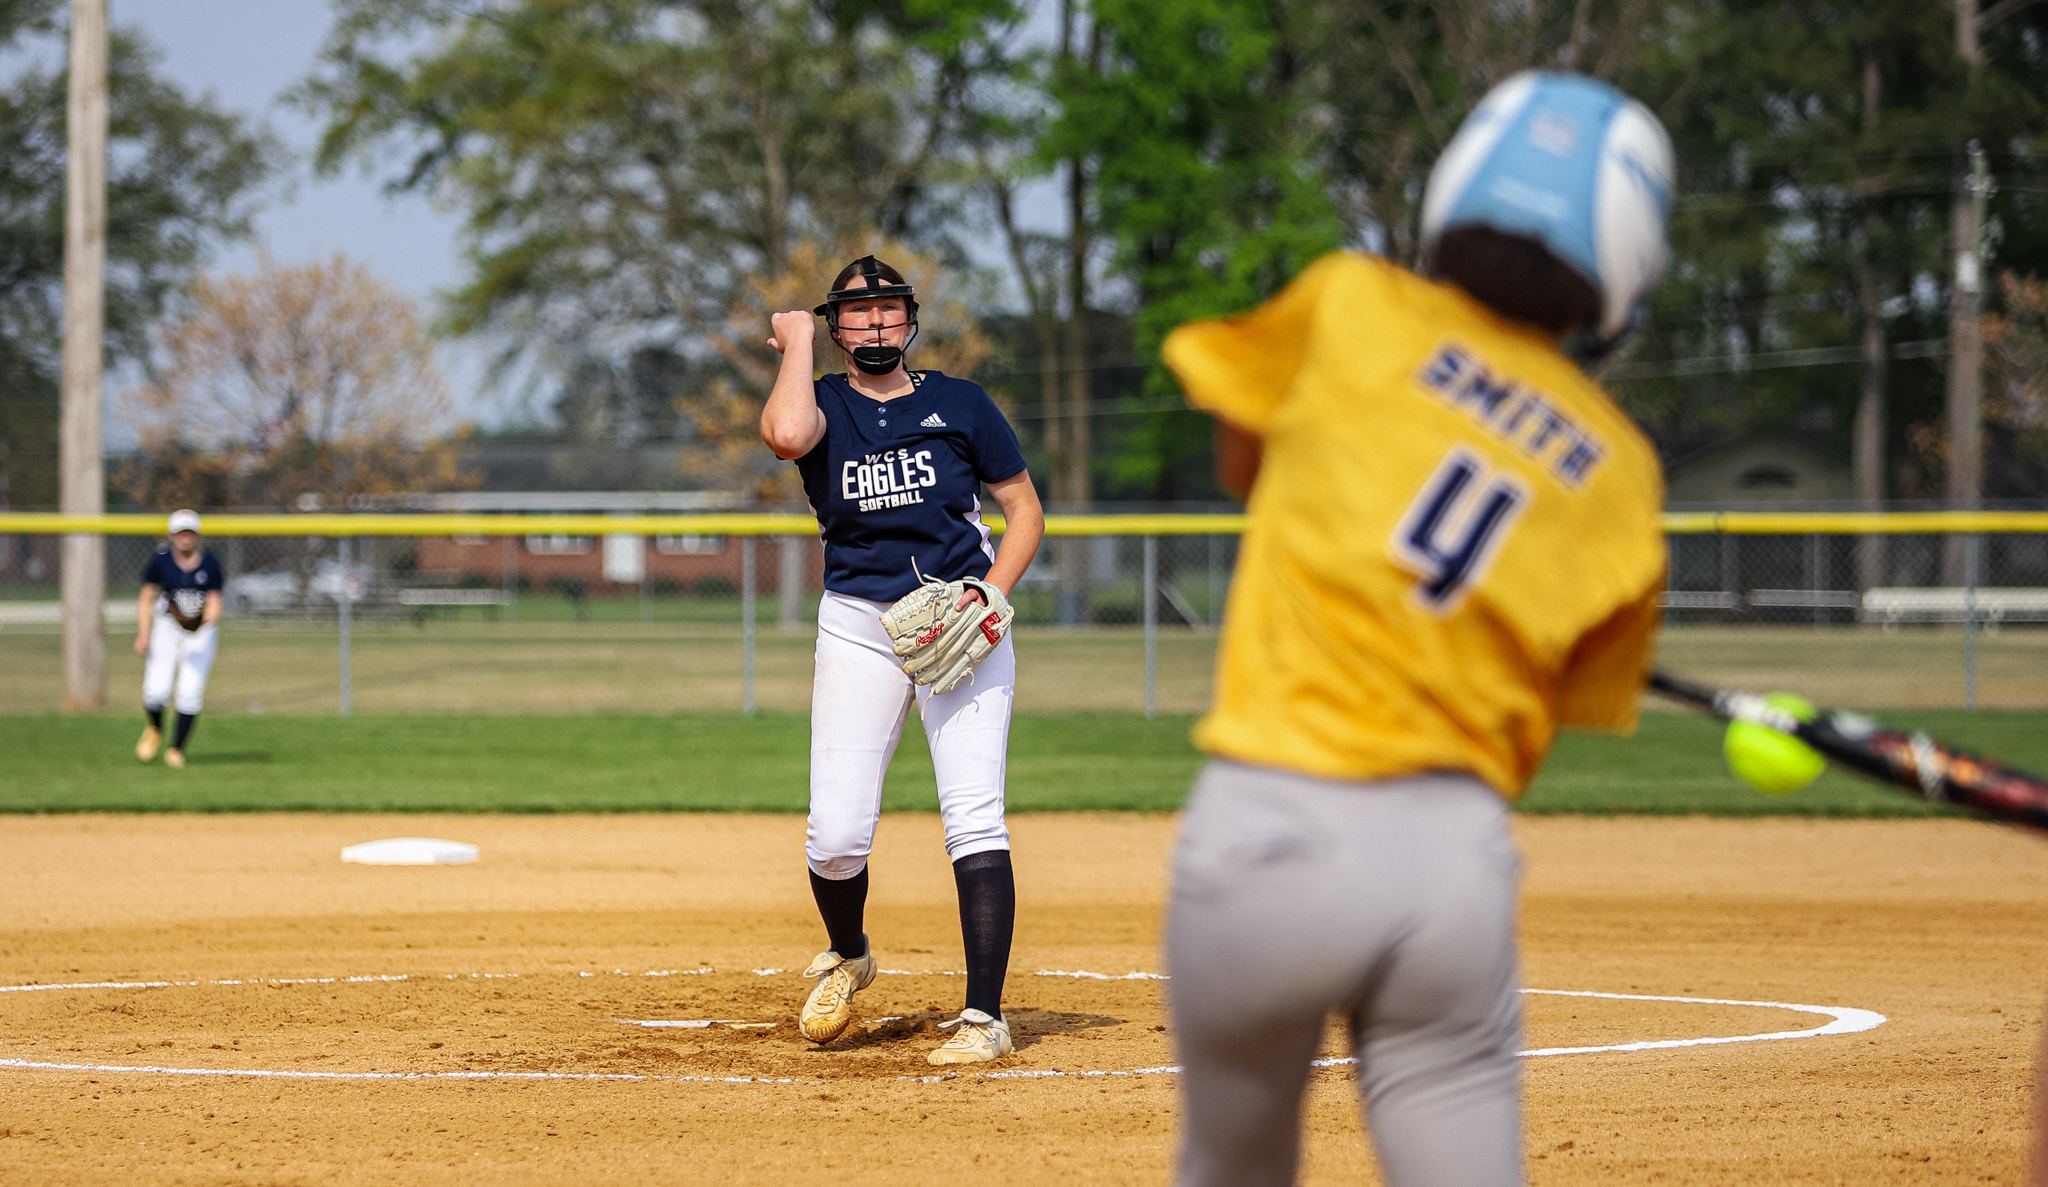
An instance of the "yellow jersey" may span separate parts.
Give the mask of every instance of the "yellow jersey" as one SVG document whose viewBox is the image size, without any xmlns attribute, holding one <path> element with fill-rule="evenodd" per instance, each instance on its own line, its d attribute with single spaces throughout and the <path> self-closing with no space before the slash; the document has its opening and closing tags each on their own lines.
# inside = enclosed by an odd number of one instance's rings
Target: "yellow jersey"
<svg viewBox="0 0 2048 1187">
<path fill-rule="evenodd" d="M 1191 403 L 1263 439 L 1264 453 L 1225 615 L 1213 710 L 1195 727 L 1196 744 L 1216 756 L 1324 777 L 1367 780 L 1442 770 L 1470 772 L 1512 799 L 1529 784 L 1562 724 L 1631 732 L 1654 646 L 1668 557 L 1659 523 L 1663 483 L 1652 446 L 1607 396 L 1543 333 L 1500 317 L 1454 286 L 1427 280 L 1379 258 L 1339 252 L 1318 260 L 1269 303 L 1240 317 L 1182 325 L 1162 348 Z"/>
</svg>

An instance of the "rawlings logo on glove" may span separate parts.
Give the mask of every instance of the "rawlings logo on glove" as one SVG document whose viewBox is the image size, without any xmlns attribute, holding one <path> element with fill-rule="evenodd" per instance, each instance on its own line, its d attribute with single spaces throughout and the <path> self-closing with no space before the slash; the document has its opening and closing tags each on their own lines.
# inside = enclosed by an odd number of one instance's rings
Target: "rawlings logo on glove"
<svg viewBox="0 0 2048 1187">
<path fill-rule="evenodd" d="M 1016 612 L 1002 593 L 984 580 L 970 578 L 949 583 L 931 579 L 889 607 L 882 616 L 882 624 L 891 637 L 894 653 L 904 658 L 903 670 L 918 684 L 929 685 L 935 694 L 948 693 L 971 676 L 972 671 L 1005 637 Z M 969 588 L 978 591 L 988 604 L 958 603 Z"/>
</svg>

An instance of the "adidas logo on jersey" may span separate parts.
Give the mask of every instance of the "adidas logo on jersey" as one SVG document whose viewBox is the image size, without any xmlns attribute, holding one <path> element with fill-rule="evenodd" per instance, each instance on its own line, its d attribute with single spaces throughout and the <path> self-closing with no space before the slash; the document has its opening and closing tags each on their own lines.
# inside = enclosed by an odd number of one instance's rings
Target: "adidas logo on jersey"
<svg viewBox="0 0 2048 1187">
<path fill-rule="evenodd" d="M 933 413 L 919 423 L 921 427 L 934 428 L 940 428 L 947 427 L 946 423 L 941 418 L 937 413 Z"/>
</svg>

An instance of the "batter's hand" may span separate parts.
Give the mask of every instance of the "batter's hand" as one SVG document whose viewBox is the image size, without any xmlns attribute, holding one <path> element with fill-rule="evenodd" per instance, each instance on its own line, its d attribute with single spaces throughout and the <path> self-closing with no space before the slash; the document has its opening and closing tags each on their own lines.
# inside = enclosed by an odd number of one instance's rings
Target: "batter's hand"
<svg viewBox="0 0 2048 1187">
<path fill-rule="evenodd" d="M 816 329 L 815 314 L 801 309 L 774 313 L 771 318 L 772 335 L 766 343 L 779 353 L 786 353 L 791 345 L 800 344 L 808 345 L 815 341 Z"/>
<path fill-rule="evenodd" d="M 136 654 L 140 657 L 147 657 L 149 638 L 147 634 L 138 634 L 134 643 L 134 649 Z"/>
</svg>

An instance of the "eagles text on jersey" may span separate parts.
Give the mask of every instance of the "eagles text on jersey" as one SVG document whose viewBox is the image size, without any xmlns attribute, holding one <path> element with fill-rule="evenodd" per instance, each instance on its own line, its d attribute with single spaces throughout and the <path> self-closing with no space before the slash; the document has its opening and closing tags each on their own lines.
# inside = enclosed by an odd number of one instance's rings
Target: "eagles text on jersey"
<svg viewBox="0 0 2048 1187">
<path fill-rule="evenodd" d="M 923 489 L 938 485 L 938 475 L 931 465 L 933 451 L 900 449 L 844 461 L 841 468 L 841 497 L 856 502 L 861 513 L 923 502 Z"/>
</svg>

